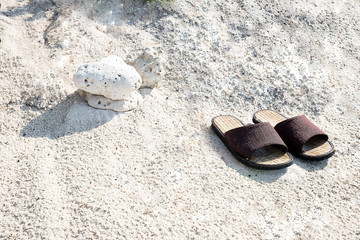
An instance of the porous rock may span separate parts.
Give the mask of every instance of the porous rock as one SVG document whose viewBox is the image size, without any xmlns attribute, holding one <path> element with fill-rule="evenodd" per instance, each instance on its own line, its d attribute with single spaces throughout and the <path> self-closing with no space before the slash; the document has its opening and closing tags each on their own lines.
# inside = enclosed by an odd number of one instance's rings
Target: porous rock
<svg viewBox="0 0 360 240">
<path fill-rule="evenodd" d="M 89 105 L 95 108 L 110 110 L 121 112 L 129 111 L 130 110 L 134 109 L 140 105 L 142 101 L 142 97 L 141 94 L 136 91 L 130 94 L 127 98 L 119 100 L 112 100 L 103 96 L 99 95 L 95 95 L 90 93 L 84 92 L 85 96 L 86 99 Z"/>
<path fill-rule="evenodd" d="M 158 55 L 157 51 L 152 48 L 146 48 L 142 54 L 138 56 L 138 58 L 133 61 L 132 64 L 140 74 L 143 81 L 141 88 L 142 87 L 154 87 L 163 77 L 165 73 L 164 66 L 164 64 L 165 60 Z"/>
<path fill-rule="evenodd" d="M 80 67 L 74 76 L 74 82 L 76 87 L 89 93 L 97 95 L 102 95 L 113 100 L 117 100 L 124 99 L 130 96 L 130 94 L 140 88 L 142 81 L 141 77 L 134 67 L 128 65 L 120 58 L 116 56 L 110 56 L 97 62 L 88 63 Z"/>
</svg>

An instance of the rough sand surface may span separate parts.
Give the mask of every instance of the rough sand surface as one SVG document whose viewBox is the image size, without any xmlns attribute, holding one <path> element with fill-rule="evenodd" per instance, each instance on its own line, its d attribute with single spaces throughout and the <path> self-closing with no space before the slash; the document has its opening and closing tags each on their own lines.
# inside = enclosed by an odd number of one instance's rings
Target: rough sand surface
<svg viewBox="0 0 360 240">
<path fill-rule="evenodd" d="M 24 1 L 2 0 L 0 14 L 0 239 L 360 239 L 360 162 L 360 0 L 333 1 L 302 1 L 178 0 L 169 6 L 143 5 L 142 0 L 73 1 Z M 211 118 L 220 114 L 230 114 L 250 123 L 253 112 L 264 108 L 274 109 L 288 116 L 305 114 L 329 134 L 338 152 L 328 160 L 312 163 L 295 158 L 293 165 L 287 169 L 275 171 L 256 171 L 237 162 L 210 128 Z M 114 54 L 131 63 L 145 47 L 154 47 L 166 61 L 167 76 L 154 90 L 143 90 L 144 102 L 136 110 L 124 113 L 92 109 L 76 91 L 72 77 L 79 66 Z"/>
</svg>

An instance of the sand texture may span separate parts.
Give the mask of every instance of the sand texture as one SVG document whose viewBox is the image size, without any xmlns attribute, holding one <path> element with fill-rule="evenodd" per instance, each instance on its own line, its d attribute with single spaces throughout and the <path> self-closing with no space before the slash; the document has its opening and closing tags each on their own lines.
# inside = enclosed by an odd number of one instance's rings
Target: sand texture
<svg viewBox="0 0 360 240">
<path fill-rule="evenodd" d="M 143 0 L 64 1 L 56 0 L 1 0 L 0 12 L 0 239 L 320 239 L 360 239 L 360 0 L 331 1 L 177 0 L 171 4 L 143 4 Z M 284 170 L 262 171 L 246 167 L 235 159 L 210 128 L 212 118 L 221 114 L 230 114 L 249 124 L 254 112 L 261 109 L 273 109 L 287 116 L 304 114 L 329 134 L 337 152 L 331 159 L 312 163 L 295 157 L 293 165 Z M 166 74 L 154 89 L 139 89 L 144 101 L 134 110 L 122 113 L 91 108 L 72 82 L 74 73 L 84 63 L 97 61 L 110 55 L 117 55 L 129 65 L 148 47 L 154 48 L 165 62 Z"/>
</svg>

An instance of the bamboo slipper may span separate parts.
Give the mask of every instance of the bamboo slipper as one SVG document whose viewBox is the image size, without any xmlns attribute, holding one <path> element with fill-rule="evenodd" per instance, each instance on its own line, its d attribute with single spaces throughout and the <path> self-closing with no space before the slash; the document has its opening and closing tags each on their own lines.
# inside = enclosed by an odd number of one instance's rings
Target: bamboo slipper
<svg viewBox="0 0 360 240">
<path fill-rule="evenodd" d="M 258 123 L 269 122 L 275 129 L 289 148 L 289 150 L 293 155 L 310 160 L 322 160 L 331 157 L 335 152 L 333 144 L 328 140 L 328 136 L 322 131 L 307 119 L 304 115 L 288 118 L 272 110 L 260 110 L 253 115 L 253 122 Z"/>
<path fill-rule="evenodd" d="M 279 169 L 287 167 L 293 163 L 292 156 L 287 151 L 287 147 L 280 137 L 269 123 L 254 124 L 245 126 L 240 120 L 232 116 L 218 116 L 212 119 L 212 128 L 225 145 L 230 151 L 239 161 L 248 166 L 259 169 Z"/>
</svg>

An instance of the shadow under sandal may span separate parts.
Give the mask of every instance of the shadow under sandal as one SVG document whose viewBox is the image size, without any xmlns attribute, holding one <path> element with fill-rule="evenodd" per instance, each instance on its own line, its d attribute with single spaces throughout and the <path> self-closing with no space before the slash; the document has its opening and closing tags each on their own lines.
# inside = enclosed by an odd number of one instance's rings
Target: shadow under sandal
<svg viewBox="0 0 360 240">
<path fill-rule="evenodd" d="M 219 116 L 212 119 L 212 127 L 217 135 L 236 158 L 242 163 L 248 166 L 259 169 L 279 169 L 287 167 L 293 163 L 292 156 L 287 151 L 287 146 L 269 123 L 255 124 L 245 126 L 240 120 L 232 116 Z"/>
<path fill-rule="evenodd" d="M 253 122 L 258 123 L 269 122 L 281 137 L 288 147 L 290 152 L 294 155 L 309 160 L 322 160 L 331 157 L 335 152 L 333 144 L 328 140 L 328 136 L 316 126 L 304 115 L 288 118 L 272 110 L 262 110 L 255 113 L 253 117 Z"/>
</svg>

